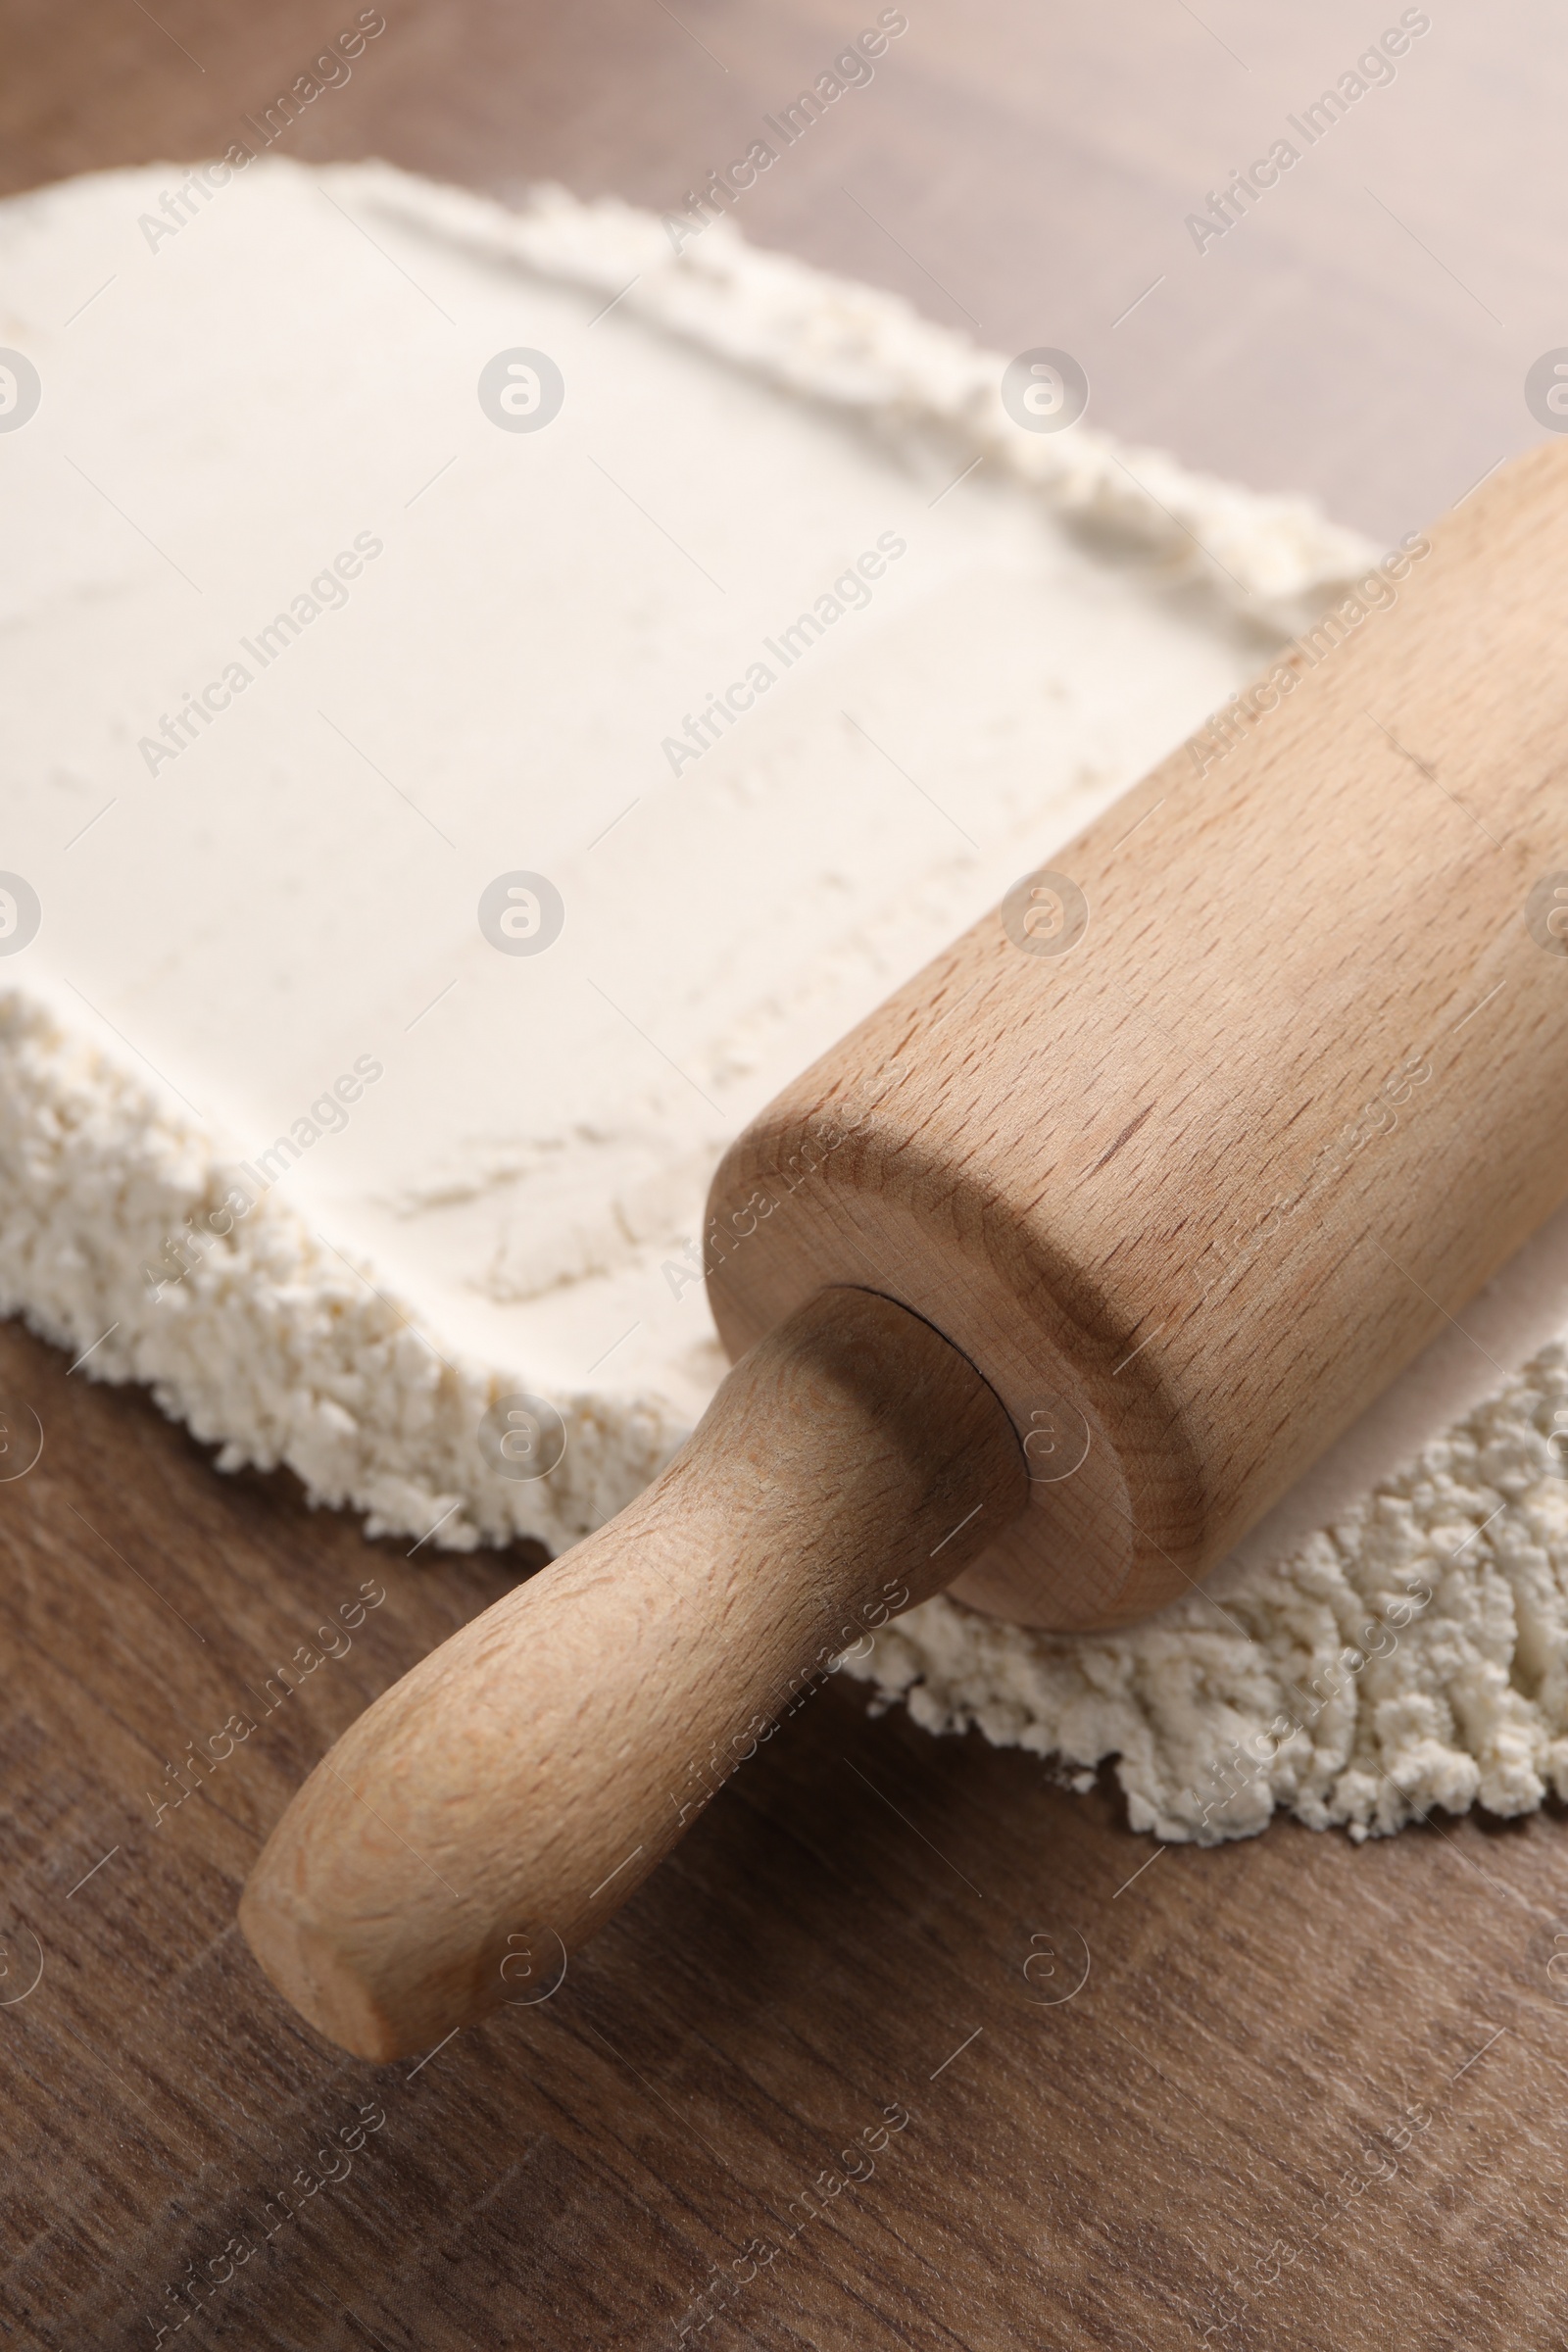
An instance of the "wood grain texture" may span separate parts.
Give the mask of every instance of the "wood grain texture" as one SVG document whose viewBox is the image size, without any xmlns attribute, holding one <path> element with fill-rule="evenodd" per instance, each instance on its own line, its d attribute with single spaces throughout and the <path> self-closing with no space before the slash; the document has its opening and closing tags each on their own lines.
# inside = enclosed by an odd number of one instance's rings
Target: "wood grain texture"
<svg viewBox="0 0 1568 2352">
<path fill-rule="evenodd" d="M 1000 1402 L 963 1357 L 915 1315 L 867 1292 L 840 1288 L 813 1296 L 729 1373 L 692 1438 L 653 1486 L 610 1523 L 444 1643 L 363 1716 L 320 1763 L 276 1828 L 247 1886 L 240 1925 L 270 1979 L 318 2029 L 361 2057 L 410 2057 L 512 1999 L 529 2000 L 622 1905 L 737 1768 L 754 1757 L 848 1651 L 903 1609 L 938 1590 L 1025 1505 L 1029 1483 L 1021 1446 Z"/>
<path fill-rule="evenodd" d="M 201 2331 L 246 2352 L 470 2352 L 475 2344 L 654 2352 L 727 2270 L 736 2298 L 698 2340 L 719 2352 L 1229 2346 L 1240 2352 L 1532 2352 L 1563 2341 L 1564 2225 L 1557 2180 L 1565 2077 L 1568 1840 L 1555 1813 L 1507 1826 L 1440 1822 L 1365 1851 L 1284 1825 L 1240 1847 L 1160 1852 L 1127 1833 L 1113 1791 L 1067 1795 L 1030 1758 L 866 1718 L 861 1694 L 833 1683 L 735 1780 L 549 2000 L 460 2036 L 416 2071 L 341 2061 L 270 1993 L 233 1924 L 242 1880 L 294 1787 L 367 1703 L 511 1582 L 506 1560 L 401 1557 L 274 1481 L 227 1480 L 142 1397 L 84 1388 L 50 1349 L 0 1333 L 0 1387 L 43 1417 L 44 1459 L 0 1494 L 0 1874 L 8 1978 L 26 1929 L 46 1947 L 42 1984 L 0 2013 L 0 2329 L 18 2346 L 141 2348 L 202 2296 Z M 1200 259 L 1182 247 L 1181 217 L 1261 129 L 1340 72 L 1383 24 L 1347 0 L 1308 12 L 1139 0 L 1101 10 L 943 0 L 918 8 L 903 57 L 742 220 L 753 236 L 886 284 L 1004 350 L 1063 342 L 1091 368 L 1098 420 L 1261 486 L 1315 488 L 1341 517 L 1391 538 L 1427 521 L 1537 430 L 1519 396 L 1524 368 L 1564 337 L 1559 291 L 1568 193 L 1557 168 L 1568 33 L 1548 0 L 1457 15 L 1254 220 Z M 660 205 L 676 197 L 859 24 L 835 7 L 595 0 L 575 9 L 417 0 L 389 10 L 389 36 L 279 147 L 305 159 L 372 154 L 501 193 L 541 175 Z M 0 163 L 9 189 L 82 170 L 214 152 L 356 11 L 220 0 L 5 1 Z M 361 1632 L 155 1833 L 142 1793 L 372 1575 L 389 1594 Z M 867 2182 L 826 2196 L 843 2149 L 894 2099 L 919 2111 Z M 324 2142 L 378 2100 L 386 2119 L 338 2183 L 304 2194 Z M 782 2247 L 744 2286 L 732 2268 L 763 2230 Z M 130 1571 L 134 1561 L 203 1631 L 204 1648 Z M 1022 2000 L 1072 1983 L 1084 1936 L 1090 1978 L 1058 2005 Z"/>
<path fill-rule="evenodd" d="M 418 2061 L 378 2068 L 329 2049 L 262 1980 L 234 1925 L 241 1881 L 302 1771 L 378 1691 L 497 1592 L 505 1565 L 489 1556 L 429 1569 L 300 1501 L 286 1477 L 226 1479 L 138 1393 L 87 1391 L 54 1352 L 13 1329 L 0 1332 L 0 1393 L 42 1420 L 42 1459 L 0 1491 L 0 1675 L 4 1675 L 0 2329 L 26 2352 L 117 2352 L 203 2338 L 259 2352 L 469 2352 L 477 2344 L 656 2352 L 715 2312 L 700 2342 L 779 2352 L 1002 2352 L 1021 2343 L 1353 2352 L 1510 2352 L 1558 2343 L 1567 2241 L 1556 2161 L 1568 2070 L 1568 1850 L 1558 1819 L 1420 1829 L 1363 1850 L 1288 1826 L 1235 1848 L 1156 1850 L 1126 1833 L 1112 1792 L 1069 1796 L 1029 1759 L 866 1718 L 862 1697 L 833 1682 L 732 1781 L 547 2000 L 507 2010 Z M 155 1827 L 172 1762 L 255 1698 L 302 1646 L 323 1661 Z M 370 1581 L 386 1593 L 336 1659 L 322 1627 Z M 865 2167 L 854 2154 L 894 2104 L 912 2118 Z"/>
<path fill-rule="evenodd" d="M 1568 784 L 1568 689 L 1555 651 L 1568 620 L 1568 448 L 1555 443 L 1513 462 L 1442 525 L 1393 557 L 1352 617 L 1348 602 L 1243 694 L 1225 732 L 1205 730 L 1051 858 L 1043 889 L 1055 931 L 1026 933 L 1027 884 L 800 1077 L 734 1142 L 712 1183 L 708 1225 L 710 1291 L 722 1337 L 737 1351 L 825 1282 L 858 1280 L 903 1301 L 945 1333 L 1003 1396 L 1022 1437 L 1046 1413 L 1085 1431 L 1089 1450 L 1073 1475 L 1031 1481 L 1031 1504 L 960 1581 L 959 1594 L 1005 1616 L 1060 1628 L 1101 1625 L 1160 1606 L 1211 1567 L 1528 1237 L 1568 1192 L 1568 963 L 1530 931 L 1532 893 L 1562 861 Z"/>
</svg>

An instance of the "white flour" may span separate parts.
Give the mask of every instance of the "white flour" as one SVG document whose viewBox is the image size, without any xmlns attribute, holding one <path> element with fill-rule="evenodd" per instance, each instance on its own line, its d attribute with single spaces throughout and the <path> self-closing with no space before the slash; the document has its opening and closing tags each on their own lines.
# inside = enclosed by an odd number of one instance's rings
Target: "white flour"
<svg viewBox="0 0 1568 2352">
<path fill-rule="evenodd" d="M 1393 1831 L 1438 1807 L 1517 1815 L 1568 1794 L 1568 1462 L 1552 1439 L 1568 1427 L 1568 1348 L 1553 1342 L 1499 1393 L 1429 1444 L 1407 1469 L 1382 1482 L 1349 1513 L 1284 1556 L 1224 1566 L 1207 1587 L 1132 1629 L 1099 1637 L 1057 1638 L 986 1620 L 941 1597 L 921 1605 L 878 1637 L 872 1658 L 847 1666 L 935 1732 L 978 1725 L 989 1739 L 1091 1769 L 1112 1755 L 1134 1827 L 1207 1843 L 1261 1831 L 1278 1805 L 1315 1829 L 1346 1823 L 1356 1838 Z"/>
<path fill-rule="evenodd" d="M 769 1095 L 1211 710 L 1372 554 L 1298 500 L 1258 498 L 1076 425 L 1056 436 L 1020 430 L 998 398 L 1002 362 L 883 296 L 751 249 L 718 224 L 677 258 L 657 220 L 546 192 L 524 216 L 381 168 L 263 164 L 176 204 L 177 236 L 148 236 L 175 169 L 100 175 L 0 206 L 1 339 L 39 370 L 38 414 L 0 442 L 7 529 L 0 663 L 11 670 L 0 863 L 37 892 L 42 926 L 0 975 L 0 1298 L 106 1379 L 142 1381 L 230 1465 L 289 1463 L 313 1495 L 438 1547 L 534 1535 L 558 1549 L 611 1515 L 667 1459 L 721 1369 L 688 1248 L 718 1151 Z M 931 1724 L 966 1722 L 1084 1765 L 1118 1750 L 1135 1818 L 1171 1835 L 1235 1836 L 1289 1801 L 1306 1818 L 1394 1827 L 1411 1796 L 1517 1810 L 1556 1784 L 1564 1493 L 1517 1396 L 1380 1496 L 1367 1531 L 1226 1567 L 1208 1599 L 1114 1640 L 1051 1642 L 933 1602 L 883 1640 L 872 1670 Z M 1274 1717 L 1376 1602 L 1432 1586 L 1392 1653 L 1356 1672 L 1221 1810 L 1207 1769 Z M 566 1447 L 549 1481 L 506 1477 L 478 1438 L 486 1411 L 516 1390 L 552 1400 Z M 560 368 L 564 406 L 539 432 L 499 429 L 477 396 L 483 369 L 520 348 Z M 475 909 L 514 873 L 545 874 L 565 914 L 547 954 L 498 954 Z M 1426 1433 L 1477 1398 L 1450 1384 L 1409 1422 Z"/>
</svg>

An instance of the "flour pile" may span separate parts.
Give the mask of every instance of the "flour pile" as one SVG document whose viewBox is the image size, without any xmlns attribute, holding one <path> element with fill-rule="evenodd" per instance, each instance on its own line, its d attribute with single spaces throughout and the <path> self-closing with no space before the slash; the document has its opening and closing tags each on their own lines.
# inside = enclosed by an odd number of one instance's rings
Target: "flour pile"
<svg viewBox="0 0 1568 2352">
<path fill-rule="evenodd" d="M 1113 1755 L 1133 1826 L 1171 1839 L 1211 1843 L 1260 1831 L 1278 1806 L 1313 1828 L 1347 1824 L 1355 1838 L 1394 1831 L 1436 1808 L 1518 1815 L 1568 1789 L 1568 1347 L 1550 1344 L 1494 1396 L 1423 1448 L 1417 1460 L 1286 1558 L 1221 1570 L 1206 1587 L 1132 1629 L 1099 1637 L 1058 1638 L 989 1621 L 939 1596 L 878 1635 L 872 1657 L 846 1665 L 933 1732 L 977 1727 L 997 1745 L 1015 1745 L 1088 1769 Z"/>
<path fill-rule="evenodd" d="M 695 1270 L 707 1180 L 726 1143 L 769 1097 L 1215 710 L 1376 554 L 1298 499 L 1257 497 L 1092 429 L 1025 430 L 1002 402 L 1003 362 L 881 294 L 750 248 L 723 222 L 676 253 L 652 216 L 545 190 L 520 213 L 374 165 L 306 169 L 268 159 L 166 207 L 174 168 L 101 174 L 0 205 L 0 339 L 39 401 L 0 441 L 8 522 L 0 651 L 13 717 L 0 759 L 0 1300 L 106 1380 L 143 1382 L 230 1467 L 290 1465 L 313 1497 L 438 1548 L 533 1537 L 560 1550 L 620 1508 L 669 1458 L 723 1369 Z M 1382 1831 L 1427 1803 L 1519 1811 L 1560 1785 L 1568 1530 L 1549 1439 L 1565 1391 L 1551 1348 L 1497 1396 L 1430 1410 L 1370 1497 L 1129 1635 L 1055 1642 L 928 1603 L 856 1667 L 934 1729 L 969 1723 L 1085 1770 L 1114 1752 L 1136 1821 L 1171 1838 L 1244 1835 L 1283 1802 L 1307 1820 Z M 518 1479 L 494 1443 L 496 1414 L 522 1392 L 558 1421 L 563 1453 L 549 1478 Z M 518 895 L 559 914 L 533 941 L 493 910 Z"/>
</svg>

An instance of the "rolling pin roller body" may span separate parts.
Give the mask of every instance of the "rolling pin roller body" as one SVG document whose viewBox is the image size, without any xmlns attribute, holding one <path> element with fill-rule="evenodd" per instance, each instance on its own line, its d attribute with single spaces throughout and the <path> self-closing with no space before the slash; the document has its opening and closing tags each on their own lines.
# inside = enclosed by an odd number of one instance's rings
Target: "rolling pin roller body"
<svg viewBox="0 0 1568 2352">
<path fill-rule="evenodd" d="M 739 1362 L 688 1446 L 647 1495 L 439 1649 L 362 1717 L 294 1800 L 253 1873 L 240 1916 L 272 1980 L 329 2035 L 373 2056 L 419 2048 L 514 1994 L 520 1973 L 595 1932 L 829 1659 L 897 1607 L 946 1584 L 976 1605 L 1056 1628 L 1113 1623 L 1190 1588 L 1568 1193 L 1568 949 L 1541 899 L 1568 861 L 1568 451 L 1557 445 L 1515 463 L 1439 528 L 1387 608 L 1330 624 L 1275 664 L 1226 749 L 1184 747 L 777 1099 L 729 1151 L 711 1191 L 706 1260 L 719 1333 Z"/>
<path fill-rule="evenodd" d="M 1020 1621 L 1069 1630 L 1146 1614 L 1215 1563 L 1568 1193 L 1568 971 L 1532 934 L 1526 911 L 1541 877 L 1568 859 L 1568 449 L 1557 443 L 1515 463 L 1436 530 L 1396 593 L 1336 645 L 1334 623 L 1273 666 L 1259 714 L 1226 755 L 1186 745 L 1051 861 L 1082 893 L 1089 920 L 1066 954 L 1031 954 L 998 913 L 981 921 L 778 1098 L 727 1153 L 710 1203 L 710 1297 L 732 1356 L 826 1282 L 862 1283 L 923 1314 L 986 1375 L 1024 1436 L 1053 1423 L 1058 1462 L 1090 1445 L 1072 1476 L 1033 1478 L 1029 1510 L 964 1573 L 957 1596 Z M 827 1150 L 837 1106 L 854 1128 Z"/>
</svg>

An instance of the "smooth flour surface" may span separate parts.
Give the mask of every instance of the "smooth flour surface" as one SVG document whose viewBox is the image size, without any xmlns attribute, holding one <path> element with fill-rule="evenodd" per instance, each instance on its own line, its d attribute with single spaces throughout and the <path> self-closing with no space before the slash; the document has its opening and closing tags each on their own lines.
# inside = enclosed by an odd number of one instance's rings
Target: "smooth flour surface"
<svg viewBox="0 0 1568 2352">
<path fill-rule="evenodd" d="M 521 216 L 387 169 L 264 163 L 187 202 L 176 234 L 149 235 L 176 169 L 98 175 L 0 206 L 1 339 L 38 369 L 38 413 L 0 442 L 9 533 L 0 658 L 12 672 L 0 864 L 37 899 L 38 928 L 0 967 L 0 1300 L 110 1380 L 142 1380 L 229 1465 L 290 1463 L 315 1496 L 439 1546 L 533 1535 L 559 1549 L 613 1512 L 667 1459 L 722 1369 L 694 1266 L 707 1178 L 724 1143 L 773 1091 L 1192 728 L 1371 555 L 1301 504 L 1208 483 L 1082 426 L 1037 435 L 1003 411 L 999 361 L 880 295 L 748 248 L 717 225 L 677 259 L 657 220 L 546 192 Z M 1289 1802 L 1306 1819 L 1392 1828 L 1416 1800 L 1518 1810 L 1563 1780 L 1564 1488 L 1549 1442 L 1563 1380 L 1558 1350 L 1497 1401 L 1442 1392 L 1466 1420 L 1328 1535 L 1224 1569 L 1214 1591 L 1115 1641 L 1051 1642 L 931 1602 L 856 1664 L 935 1727 L 965 1723 L 1087 1766 L 1115 1751 L 1136 1819 L 1172 1837 L 1241 1835 Z M 550 1401 L 565 1447 L 550 1479 L 517 1479 L 494 1443 L 494 1409 L 518 1391 Z M 1405 1606 L 1393 1647 L 1340 1676 L 1308 1722 L 1288 1687 Z M 1268 1760 L 1224 1763 L 1274 1724 Z"/>
</svg>

